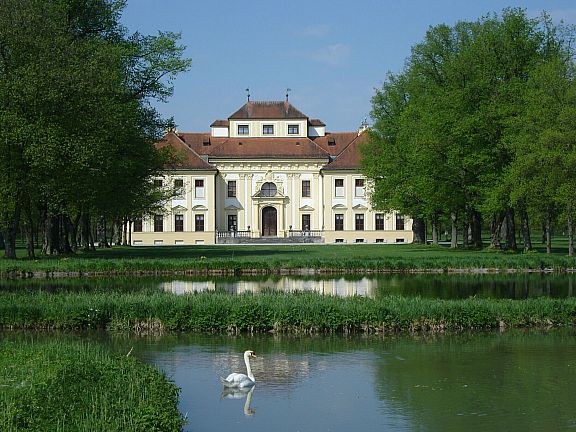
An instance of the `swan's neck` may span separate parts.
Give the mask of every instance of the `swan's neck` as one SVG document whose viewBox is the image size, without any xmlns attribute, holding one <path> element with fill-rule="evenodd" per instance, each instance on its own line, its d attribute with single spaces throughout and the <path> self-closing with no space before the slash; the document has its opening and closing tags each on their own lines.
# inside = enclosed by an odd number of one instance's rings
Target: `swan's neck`
<svg viewBox="0 0 576 432">
<path fill-rule="evenodd" d="M 250 379 L 255 382 L 255 379 L 251 369 L 249 357 L 249 354 L 245 354 L 244 357 L 246 367 L 247 371 L 247 374 Z"/>
</svg>

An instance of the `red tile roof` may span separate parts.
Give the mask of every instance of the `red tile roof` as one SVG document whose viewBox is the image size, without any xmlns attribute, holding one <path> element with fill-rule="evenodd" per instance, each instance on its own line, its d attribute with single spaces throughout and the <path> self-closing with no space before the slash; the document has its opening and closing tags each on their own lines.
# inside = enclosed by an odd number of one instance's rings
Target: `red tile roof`
<svg viewBox="0 0 576 432">
<path fill-rule="evenodd" d="M 334 160 L 323 168 L 323 170 L 358 170 L 361 166 L 360 161 L 361 157 L 359 148 L 363 143 L 367 142 L 369 134 L 365 133 L 358 134 L 354 133 L 357 136 L 338 154 L 337 154 Z"/>
<path fill-rule="evenodd" d="M 308 117 L 297 109 L 287 101 L 249 101 L 228 118 L 230 119 L 307 119 Z"/>
<path fill-rule="evenodd" d="M 212 127 L 229 127 L 229 120 L 216 120 L 209 126 Z"/>
<path fill-rule="evenodd" d="M 165 135 L 163 139 L 156 144 L 156 147 L 160 149 L 166 147 L 171 147 L 176 151 L 178 160 L 166 167 L 174 170 L 175 169 L 211 170 L 215 170 L 215 168 L 203 159 L 193 150 L 188 146 L 173 132 L 170 132 Z"/>
<path fill-rule="evenodd" d="M 319 119 L 310 119 L 309 121 L 309 125 L 314 126 L 327 126 Z"/>
</svg>

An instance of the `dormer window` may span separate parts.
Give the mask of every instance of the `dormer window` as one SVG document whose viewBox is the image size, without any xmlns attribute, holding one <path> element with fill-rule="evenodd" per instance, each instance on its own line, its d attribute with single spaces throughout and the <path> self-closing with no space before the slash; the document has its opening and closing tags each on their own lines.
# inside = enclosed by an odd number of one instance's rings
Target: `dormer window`
<svg viewBox="0 0 576 432">
<path fill-rule="evenodd" d="M 263 135 L 273 135 L 274 133 L 274 126 L 272 125 L 263 125 L 263 129 L 262 131 Z"/>
<path fill-rule="evenodd" d="M 247 125 L 238 125 L 237 129 L 238 131 L 238 135 L 248 135 L 249 133 L 249 126 Z"/>
<path fill-rule="evenodd" d="M 288 125 L 288 134 L 291 135 L 298 135 L 299 133 L 299 125 L 295 124 L 293 125 Z"/>
</svg>

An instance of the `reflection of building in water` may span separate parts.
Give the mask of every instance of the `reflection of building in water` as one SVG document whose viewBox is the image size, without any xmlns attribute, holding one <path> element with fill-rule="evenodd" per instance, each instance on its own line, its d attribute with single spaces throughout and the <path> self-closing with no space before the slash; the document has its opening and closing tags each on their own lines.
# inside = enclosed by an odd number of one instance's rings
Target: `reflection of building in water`
<svg viewBox="0 0 576 432">
<path fill-rule="evenodd" d="M 219 290 L 235 294 L 250 293 L 257 293 L 268 290 L 284 292 L 301 292 L 305 291 L 314 292 L 326 295 L 334 295 L 344 297 L 357 295 L 374 298 L 377 285 L 376 279 L 365 278 L 352 280 L 343 278 L 322 280 L 314 279 L 299 279 L 291 277 L 282 277 L 262 280 L 240 280 L 232 282 L 228 281 L 216 281 L 212 280 L 190 281 L 176 280 L 162 283 L 161 286 L 164 291 L 179 294 Z"/>
</svg>

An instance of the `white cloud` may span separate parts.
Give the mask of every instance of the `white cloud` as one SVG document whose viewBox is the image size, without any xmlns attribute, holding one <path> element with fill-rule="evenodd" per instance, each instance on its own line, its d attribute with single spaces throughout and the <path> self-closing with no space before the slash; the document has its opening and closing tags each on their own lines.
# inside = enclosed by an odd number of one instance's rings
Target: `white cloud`
<svg viewBox="0 0 576 432">
<path fill-rule="evenodd" d="M 344 65 L 348 62 L 352 51 L 350 46 L 346 44 L 342 43 L 336 43 L 320 49 L 313 53 L 312 59 L 318 62 L 332 67 L 336 67 Z"/>
</svg>

